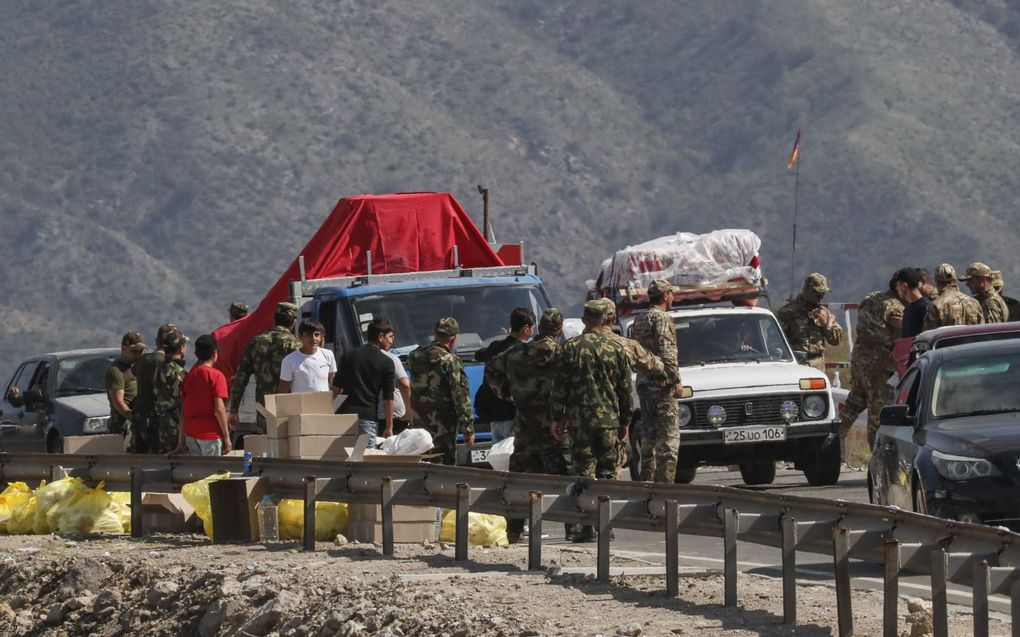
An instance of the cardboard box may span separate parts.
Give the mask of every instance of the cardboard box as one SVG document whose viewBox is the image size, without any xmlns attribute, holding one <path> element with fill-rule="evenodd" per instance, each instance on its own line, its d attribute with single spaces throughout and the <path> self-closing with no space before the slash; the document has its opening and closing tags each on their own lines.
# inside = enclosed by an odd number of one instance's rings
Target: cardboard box
<svg viewBox="0 0 1020 637">
<path fill-rule="evenodd" d="M 232 477 L 209 483 L 210 501 L 213 523 L 213 541 L 217 543 L 234 542 L 246 543 L 259 541 L 259 534 L 256 505 L 260 502 L 268 487 L 268 479 L 253 477 Z"/>
<path fill-rule="evenodd" d="M 308 392 L 306 393 L 274 394 L 265 395 L 265 405 L 256 405 L 256 410 L 266 419 L 268 437 L 286 438 L 288 434 L 287 429 L 287 420 L 291 415 L 302 414 L 334 414 L 332 392 Z"/>
<path fill-rule="evenodd" d="M 266 435 L 245 435 L 243 441 L 243 450 L 251 452 L 253 457 L 265 457 L 268 453 L 268 439 Z"/>
<path fill-rule="evenodd" d="M 70 436 L 64 438 L 64 454 L 120 454 L 125 453 L 125 437 L 120 434 L 98 434 L 96 435 Z"/>
<path fill-rule="evenodd" d="M 142 493 L 142 524 L 146 533 L 161 532 L 179 533 L 191 530 L 198 524 L 198 518 L 192 506 L 185 500 L 181 494 L 171 493 Z"/>
<path fill-rule="evenodd" d="M 403 505 L 393 505 L 393 522 L 426 522 L 434 523 L 436 516 L 436 507 L 422 507 Z M 382 522 L 382 505 L 360 504 L 351 503 L 348 507 L 348 520 L 354 522 L 368 521 L 375 522 Z"/>
<path fill-rule="evenodd" d="M 267 456 L 271 458 L 290 458 L 289 443 L 289 438 L 267 438 Z"/>
<path fill-rule="evenodd" d="M 394 543 L 419 543 L 427 541 L 435 542 L 435 520 L 427 522 L 394 522 Z M 347 537 L 349 541 L 382 544 L 382 522 L 358 521 L 349 523 Z"/>
<path fill-rule="evenodd" d="M 289 416 L 287 428 L 288 436 L 348 436 L 357 437 L 356 423 L 358 418 L 356 414 L 298 414 Z"/>
<path fill-rule="evenodd" d="M 350 449 L 356 441 L 356 437 L 349 436 L 304 435 L 306 436 L 289 436 L 289 457 L 307 459 L 346 459 L 350 457 Z"/>
</svg>

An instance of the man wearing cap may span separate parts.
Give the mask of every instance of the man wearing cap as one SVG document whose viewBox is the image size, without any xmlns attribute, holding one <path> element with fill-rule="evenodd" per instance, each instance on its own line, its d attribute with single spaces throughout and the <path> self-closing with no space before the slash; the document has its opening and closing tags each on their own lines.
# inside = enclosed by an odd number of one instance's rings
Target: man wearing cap
<svg viewBox="0 0 1020 637">
<path fill-rule="evenodd" d="M 1020 300 L 1010 297 L 1005 296 L 1002 292 L 1004 287 L 1004 279 L 1000 270 L 993 271 L 991 280 L 992 286 L 1001 297 L 1007 306 L 1008 312 L 1008 321 L 1020 321 Z"/>
<path fill-rule="evenodd" d="M 514 472 L 539 473 L 554 475 L 572 475 L 570 440 L 556 440 L 550 431 L 551 389 L 556 375 L 561 347 L 558 340 L 561 335 L 564 316 L 558 309 L 551 308 L 544 311 L 538 323 L 538 336 L 529 342 L 520 342 L 490 360 L 485 369 L 485 382 L 498 398 L 512 401 L 517 408 L 517 418 L 514 427 L 514 451 L 510 458 L 510 470 Z M 511 543 L 518 541 L 523 531 L 524 519 L 507 519 L 507 535 Z M 566 525 L 567 539 L 571 539 L 575 532 L 572 525 Z"/>
<path fill-rule="evenodd" d="M 233 301 L 229 307 L 229 312 L 230 322 L 233 322 L 248 315 L 249 311 L 249 307 L 248 304 L 241 301 Z"/>
<path fill-rule="evenodd" d="M 232 451 L 232 444 L 224 401 L 228 398 L 226 378 L 222 372 L 215 368 L 218 352 L 218 343 L 211 334 L 203 334 L 195 340 L 195 354 L 198 362 L 187 374 L 181 384 L 180 390 L 182 406 L 182 424 L 176 453 L 187 453 L 198 456 L 220 456 Z"/>
<path fill-rule="evenodd" d="M 229 421 L 232 429 L 237 427 L 239 419 L 238 412 L 250 377 L 254 375 L 256 386 L 256 401 L 264 406 L 264 395 L 276 393 L 279 384 L 282 361 L 287 355 L 301 347 L 301 343 L 292 331 L 297 314 L 297 306 L 288 302 L 277 303 L 274 315 L 274 326 L 252 338 L 240 360 L 230 393 Z M 256 424 L 258 433 L 262 434 L 266 433 L 266 424 L 262 415 L 258 414 Z"/>
<path fill-rule="evenodd" d="M 966 282 L 974 297 L 981 305 L 983 318 L 985 323 L 996 323 L 1008 321 L 1009 312 L 1008 308 L 1000 295 L 996 292 L 991 283 L 992 271 L 990 267 L 980 262 L 975 262 L 968 267 L 964 276 L 959 279 Z"/>
<path fill-rule="evenodd" d="M 958 281 L 955 268 L 951 264 L 943 263 L 937 266 L 935 273 L 935 280 L 939 294 L 926 311 L 923 324 L 923 331 L 951 325 L 966 325 L 979 324 L 984 322 L 981 306 L 979 302 L 961 292 L 958 286 Z"/>
<path fill-rule="evenodd" d="M 154 412 L 154 377 L 164 358 L 162 343 L 166 334 L 179 330 L 171 322 L 158 327 L 155 343 L 155 350 L 139 357 L 133 364 L 131 372 L 137 381 L 137 396 L 133 406 L 131 448 L 132 453 L 160 453 L 159 431 Z"/>
<path fill-rule="evenodd" d="M 626 437 L 633 408 L 631 393 L 631 369 L 624 350 L 600 331 L 607 317 L 605 305 L 595 300 L 584 304 L 583 320 L 586 331 L 563 345 L 559 370 L 553 383 L 551 398 L 551 431 L 554 437 L 561 440 L 570 434 L 575 475 L 601 479 L 615 479 L 618 473 L 619 441 Z M 595 536 L 593 527 L 585 526 L 573 540 L 578 542 L 591 541 Z"/>
<path fill-rule="evenodd" d="M 179 443 L 182 414 L 180 387 L 185 377 L 184 360 L 187 350 L 188 338 L 176 329 L 165 334 L 160 344 L 164 354 L 163 360 L 155 373 L 153 381 L 154 395 L 154 417 L 158 434 L 158 453 L 168 454 L 174 452 Z"/>
<path fill-rule="evenodd" d="M 637 388 L 641 406 L 641 480 L 673 484 L 675 476 L 679 443 L 678 399 L 682 390 L 678 367 L 678 354 L 675 324 L 667 312 L 672 306 L 674 296 L 671 283 L 664 279 L 655 279 L 648 287 L 649 309 L 634 321 L 632 332 L 634 339 L 662 360 L 665 379 L 639 371 L 637 377 Z"/>
<path fill-rule="evenodd" d="M 111 410 L 111 415 L 109 421 L 109 432 L 127 435 L 132 416 L 132 406 L 137 395 L 138 382 L 130 372 L 131 366 L 144 350 L 145 346 L 143 338 L 139 332 L 128 332 L 123 336 L 120 356 L 110 365 L 105 374 L 104 381 Z"/>
<path fill-rule="evenodd" d="M 900 336 L 904 307 L 896 290 L 896 276 L 889 280 L 888 290 L 873 292 L 864 298 L 859 305 L 856 333 L 850 368 L 852 381 L 852 386 L 840 414 L 840 435 L 845 438 L 858 416 L 864 409 L 868 410 L 867 431 L 869 446 L 873 445 L 875 435 L 879 426 L 879 415 L 881 408 L 892 403 L 894 389 L 887 382 L 897 368 L 892 355 L 895 340 Z"/>
<path fill-rule="evenodd" d="M 459 431 L 464 433 L 466 446 L 474 445 L 473 412 L 470 399 L 470 386 L 460 358 L 452 351 L 461 328 L 454 317 L 442 317 L 437 323 L 432 344 L 417 348 L 408 355 L 408 365 L 411 378 L 411 391 L 414 427 L 427 429 L 433 437 L 434 452 L 441 454 L 443 464 L 456 465 L 456 438 Z"/>
<path fill-rule="evenodd" d="M 812 273 L 805 280 L 801 293 L 777 311 L 776 316 L 793 350 L 805 352 L 807 363 L 817 369 L 824 371 L 825 366 L 824 355 L 826 344 L 837 345 L 842 341 L 843 331 L 827 308 L 821 305 L 822 298 L 829 290 L 825 276 L 819 273 Z"/>
</svg>

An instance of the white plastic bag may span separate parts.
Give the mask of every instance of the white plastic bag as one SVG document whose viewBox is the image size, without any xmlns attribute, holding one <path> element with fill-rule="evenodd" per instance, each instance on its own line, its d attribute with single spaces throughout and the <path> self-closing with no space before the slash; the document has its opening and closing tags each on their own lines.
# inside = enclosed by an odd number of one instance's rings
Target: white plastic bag
<svg viewBox="0 0 1020 637">
<path fill-rule="evenodd" d="M 433 441 L 431 436 L 426 430 L 418 428 L 411 428 L 403 431 L 399 434 L 384 439 L 381 446 L 382 451 L 388 455 L 420 455 L 429 451 L 433 446 Z"/>
<path fill-rule="evenodd" d="M 486 458 L 486 460 L 492 467 L 495 471 L 509 471 L 509 465 L 510 457 L 514 451 L 514 436 L 510 436 L 492 445 Z"/>
</svg>

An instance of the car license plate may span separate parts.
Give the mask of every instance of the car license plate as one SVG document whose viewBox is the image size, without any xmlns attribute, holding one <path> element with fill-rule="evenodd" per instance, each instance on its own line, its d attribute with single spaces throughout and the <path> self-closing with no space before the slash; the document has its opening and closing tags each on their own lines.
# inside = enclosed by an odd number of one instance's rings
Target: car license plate
<svg viewBox="0 0 1020 637">
<path fill-rule="evenodd" d="M 724 430 L 724 444 L 731 444 L 782 441 L 786 440 L 786 431 L 785 427 L 779 426 L 748 426 L 729 428 Z"/>
<path fill-rule="evenodd" d="M 486 461 L 489 449 L 481 449 L 479 450 L 471 450 L 471 463 L 482 463 Z"/>
</svg>

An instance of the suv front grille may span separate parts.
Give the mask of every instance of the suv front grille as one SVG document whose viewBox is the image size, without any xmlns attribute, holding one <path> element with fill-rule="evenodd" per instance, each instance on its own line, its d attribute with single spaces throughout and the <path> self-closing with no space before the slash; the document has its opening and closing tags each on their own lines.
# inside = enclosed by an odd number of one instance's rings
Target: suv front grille
<svg viewBox="0 0 1020 637">
<path fill-rule="evenodd" d="M 694 419 L 690 426 L 701 428 L 710 428 L 715 427 L 708 422 L 707 411 L 713 405 L 719 405 L 725 409 L 727 416 L 723 426 L 755 425 L 764 424 L 785 424 L 779 413 L 780 404 L 787 400 L 793 401 L 800 410 L 802 394 L 779 394 L 773 395 L 744 398 L 732 398 L 716 400 L 697 400 L 693 402 Z M 747 414 L 747 405 L 750 405 L 751 415 Z M 804 416 L 800 415 L 798 420 Z"/>
</svg>

